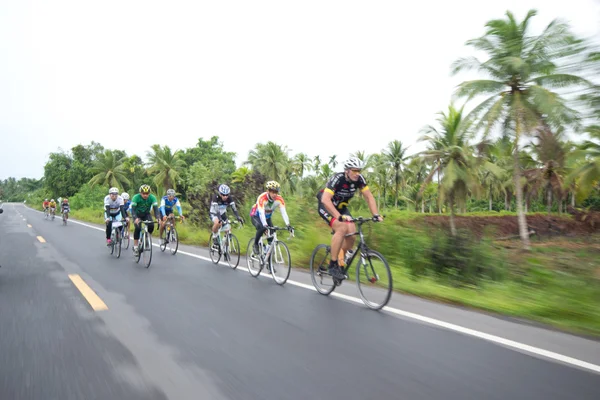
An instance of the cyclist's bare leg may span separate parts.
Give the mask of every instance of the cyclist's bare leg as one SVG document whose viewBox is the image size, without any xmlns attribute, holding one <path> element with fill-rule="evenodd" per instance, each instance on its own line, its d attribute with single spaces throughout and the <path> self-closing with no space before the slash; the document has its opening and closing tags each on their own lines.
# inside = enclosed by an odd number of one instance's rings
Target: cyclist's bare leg
<svg viewBox="0 0 600 400">
<path fill-rule="evenodd" d="M 212 233 L 216 235 L 222 224 L 221 223 L 219 219 L 220 218 L 215 217 L 214 219 L 213 217 L 213 222 Z"/>
<path fill-rule="evenodd" d="M 344 244 L 345 234 L 350 233 L 350 229 L 355 229 L 353 224 L 345 222 L 341 222 L 337 220 L 335 220 L 332 226 L 332 228 L 335 232 L 332 238 L 331 245 L 331 262 L 337 262 L 339 252 L 342 247 L 342 244 Z"/>
</svg>

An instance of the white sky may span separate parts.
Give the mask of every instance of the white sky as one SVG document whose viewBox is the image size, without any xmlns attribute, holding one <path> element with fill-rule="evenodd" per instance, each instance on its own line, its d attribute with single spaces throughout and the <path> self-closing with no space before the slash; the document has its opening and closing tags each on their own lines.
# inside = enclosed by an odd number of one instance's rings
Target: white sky
<svg viewBox="0 0 600 400">
<path fill-rule="evenodd" d="M 510 0 L 496 1 L 466 0 L 421 2 L 333 0 L 274 1 L 59 1 L 0 0 L 0 177 L 41 177 L 49 153 L 94 140 L 109 148 L 120 148 L 143 157 L 151 144 L 158 143 L 176 148 L 192 147 L 200 137 L 220 136 L 226 150 L 238 153 L 238 165 L 256 143 L 271 140 L 288 146 L 293 153 L 302 152 L 327 160 L 332 153 L 343 159 L 355 150 L 378 152 L 394 138 L 412 146 L 411 153 L 423 148 L 415 142 L 420 128 L 435 121 L 435 113 L 447 107 L 455 86 L 468 76 L 449 77 L 451 62 L 470 53 L 464 41 L 482 35 L 485 21 L 502 17 L 508 8 L 521 20 L 530 7 L 540 11 L 533 24 L 537 31 L 558 16 L 571 22 L 576 34 L 600 37 L 600 2 L 596 0 Z"/>
</svg>

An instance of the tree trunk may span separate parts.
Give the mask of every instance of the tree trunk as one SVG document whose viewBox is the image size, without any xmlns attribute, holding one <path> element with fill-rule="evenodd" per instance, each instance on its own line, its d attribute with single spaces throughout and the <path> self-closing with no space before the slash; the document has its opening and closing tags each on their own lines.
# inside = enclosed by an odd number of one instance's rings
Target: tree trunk
<svg viewBox="0 0 600 400">
<path fill-rule="evenodd" d="M 396 189 L 395 198 L 395 207 L 397 210 L 398 206 L 399 188 L 399 169 L 396 169 L 395 182 L 395 191 Z"/>
<path fill-rule="evenodd" d="M 425 207 L 424 198 L 422 198 L 421 205 L 421 213 L 425 213 Z"/>
<path fill-rule="evenodd" d="M 528 230 L 526 216 L 523 207 L 523 190 L 520 179 L 521 177 L 518 153 L 518 142 L 520 134 L 520 116 L 518 115 L 516 119 L 516 133 L 514 153 L 514 178 L 516 189 L 516 209 L 518 218 L 519 232 L 522 242 L 523 250 L 530 250 L 530 243 Z"/>
<path fill-rule="evenodd" d="M 492 188 L 490 184 L 489 202 L 489 211 L 492 211 L 493 207 L 492 206 L 493 201 L 492 194 Z"/>
<path fill-rule="evenodd" d="M 571 193 L 571 205 L 574 209 L 575 205 L 575 193 L 573 190 Z"/>
<path fill-rule="evenodd" d="M 455 196 L 451 195 L 449 201 L 450 199 L 450 218 L 449 220 L 450 224 L 450 228 L 452 236 L 456 236 L 456 230 L 455 221 L 454 216 L 455 218 L 454 203 L 454 197 Z"/>
<path fill-rule="evenodd" d="M 441 185 L 440 184 L 440 161 L 438 158 L 438 169 L 436 173 L 437 173 L 438 186 L 437 189 L 437 199 L 438 209 L 438 213 L 442 214 L 442 208 L 440 192 Z"/>
<path fill-rule="evenodd" d="M 510 206 L 509 199 L 508 191 L 505 191 L 505 210 L 508 211 L 510 210 Z"/>
<path fill-rule="evenodd" d="M 547 187 L 547 213 L 549 216 L 551 212 L 552 202 L 552 191 L 550 187 Z M 559 202 L 559 206 L 560 208 L 560 204 Z"/>
</svg>

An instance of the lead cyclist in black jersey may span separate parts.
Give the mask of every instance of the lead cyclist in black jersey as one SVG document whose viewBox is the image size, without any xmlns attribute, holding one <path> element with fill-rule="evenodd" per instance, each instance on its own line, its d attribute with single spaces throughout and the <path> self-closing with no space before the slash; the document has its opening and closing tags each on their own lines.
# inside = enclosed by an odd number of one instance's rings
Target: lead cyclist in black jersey
<svg viewBox="0 0 600 400">
<path fill-rule="evenodd" d="M 368 187 L 365 178 L 361 175 L 361 171 L 364 167 L 364 162 L 356 157 L 352 157 L 344 162 L 344 172 L 337 173 L 328 181 L 326 187 L 317 194 L 319 215 L 327 222 L 334 232 L 331 243 L 331 257 L 329 271 L 332 277 L 341 280 L 345 278 L 344 274 L 338 264 L 338 257 L 341 248 L 344 254 L 354 246 L 355 236 L 344 236 L 356 232 L 355 224 L 344 220 L 352 217 L 347 207 L 348 203 L 357 190 L 361 191 L 374 218 L 380 221 L 384 220 L 378 213 L 376 201 Z"/>
</svg>

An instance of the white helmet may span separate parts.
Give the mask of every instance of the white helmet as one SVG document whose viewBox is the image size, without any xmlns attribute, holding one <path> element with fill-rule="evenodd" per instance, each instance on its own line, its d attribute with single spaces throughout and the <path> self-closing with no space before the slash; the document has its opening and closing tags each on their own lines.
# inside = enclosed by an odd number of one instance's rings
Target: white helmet
<svg viewBox="0 0 600 400">
<path fill-rule="evenodd" d="M 176 194 L 175 190 L 173 189 L 168 189 L 167 192 L 167 196 L 175 196 Z"/>
<path fill-rule="evenodd" d="M 218 189 L 219 193 L 223 195 L 228 195 L 230 192 L 230 187 L 225 184 L 221 184 Z"/>
<path fill-rule="evenodd" d="M 129 198 L 129 194 L 125 192 L 124 191 L 121 195 L 121 196 L 124 200 L 128 200 Z"/>
<path fill-rule="evenodd" d="M 118 188 L 114 187 L 113 187 L 109 189 L 109 194 L 118 194 Z"/>
<path fill-rule="evenodd" d="M 356 157 L 352 157 L 350 158 L 344 162 L 344 168 L 347 169 L 363 169 L 365 164 L 363 161 Z"/>
</svg>

